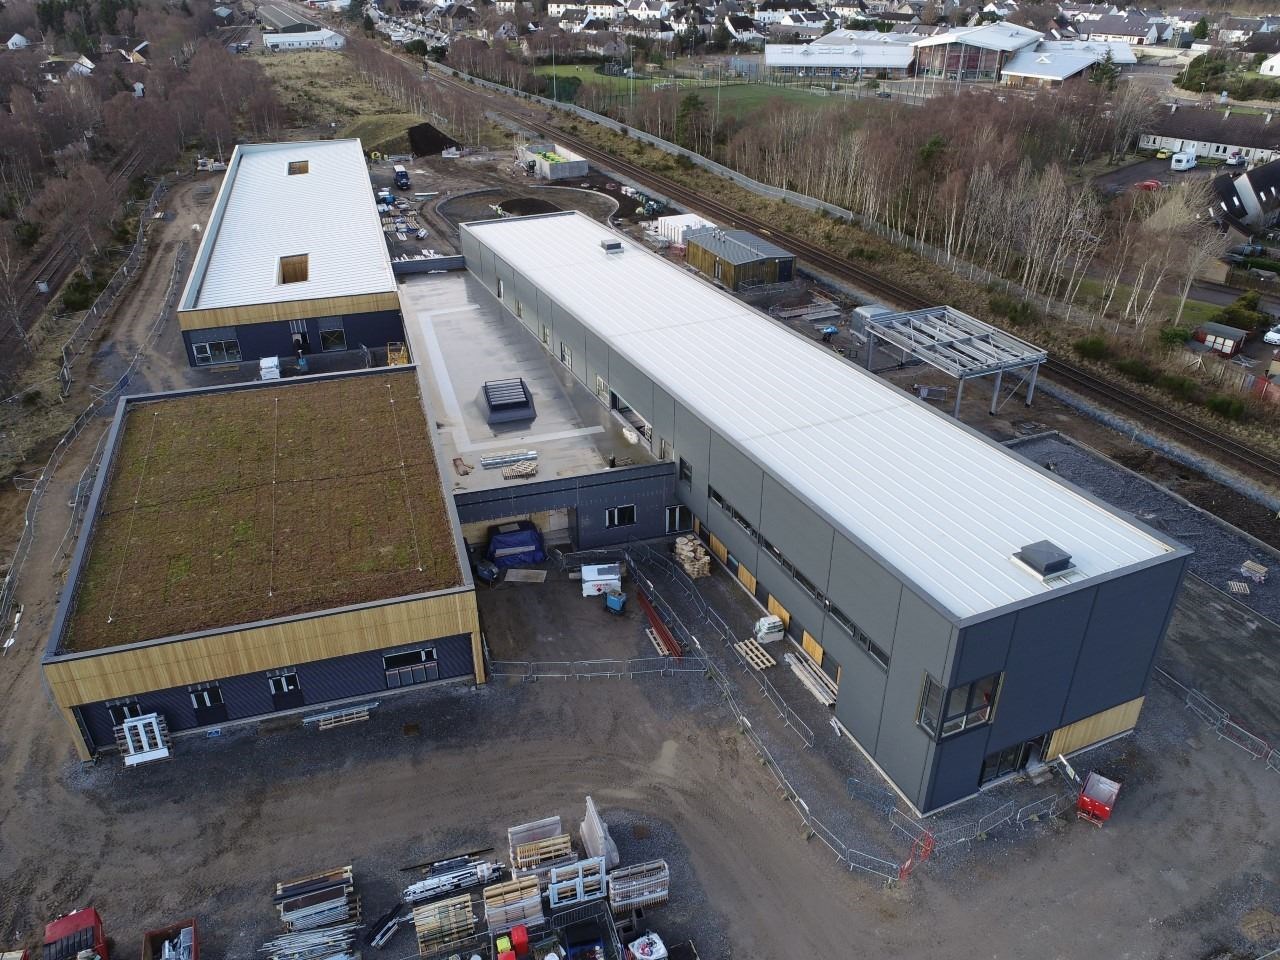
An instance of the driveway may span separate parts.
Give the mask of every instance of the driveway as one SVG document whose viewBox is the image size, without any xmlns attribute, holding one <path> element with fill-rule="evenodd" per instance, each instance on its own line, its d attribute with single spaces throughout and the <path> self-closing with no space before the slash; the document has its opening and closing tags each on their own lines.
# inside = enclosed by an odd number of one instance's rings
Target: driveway
<svg viewBox="0 0 1280 960">
<path fill-rule="evenodd" d="M 1216 173 L 1218 167 L 1198 167 L 1189 171 L 1173 171 L 1170 167 L 1170 159 L 1153 159 L 1142 160 L 1098 176 L 1093 181 L 1095 187 L 1102 193 L 1109 196 L 1117 195 L 1131 188 L 1134 184 L 1147 180 L 1158 180 L 1168 185 L 1183 179 L 1199 180 L 1208 179 Z"/>
</svg>

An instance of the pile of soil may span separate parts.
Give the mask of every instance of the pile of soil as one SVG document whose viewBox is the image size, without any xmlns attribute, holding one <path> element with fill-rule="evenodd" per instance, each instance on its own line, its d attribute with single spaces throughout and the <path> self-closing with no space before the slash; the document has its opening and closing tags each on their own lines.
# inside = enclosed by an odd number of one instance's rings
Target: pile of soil
<svg viewBox="0 0 1280 960">
<path fill-rule="evenodd" d="M 459 143 L 440 131 L 432 125 L 424 122 L 409 128 L 407 134 L 411 150 L 414 156 L 438 155 L 445 149 L 460 147 Z"/>
</svg>

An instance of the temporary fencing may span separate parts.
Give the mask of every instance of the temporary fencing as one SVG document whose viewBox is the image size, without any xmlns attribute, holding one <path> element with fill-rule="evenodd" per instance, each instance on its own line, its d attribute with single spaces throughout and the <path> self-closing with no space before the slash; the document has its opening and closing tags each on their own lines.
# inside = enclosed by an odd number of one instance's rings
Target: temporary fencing
<svg viewBox="0 0 1280 960">
<path fill-rule="evenodd" d="M 8 622 L 22 571 L 34 540 L 37 519 L 43 497 L 66 453 L 88 425 L 101 415 L 112 410 L 117 399 L 123 394 L 144 356 L 158 336 L 173 309 L 179 279 L 188 251 L 188 245 L 185 241 L 178 249 L 164 302 L 155 320 L 119 378 L 95 396 L 58 441 L 33 486 L 24 515 L 24 527 L 9 571 L 0 587 L 0 623 Z M 85 483 L 78 484 L 78 496 L 83 494 Z M 78 507 L 73 504 L 73 516 Z"/>
<path fill-rule="evenodd" d="M 1027 804 L 1017 810 L 1013 818 L 1016 826 L 1023 827 L 1031 823 L 1055 818 L 1071 806 L 1075 801 L 1074 795 L 1065 792 L 1052 794 Z"/>
<path fill-rule="evenodd" d="M 1267 768 L 1280 774 L 1280 749 L 1231 720 L 1227 711 L 1201 692 L 1182 683 L 1158 666 L 1155 670 L 1156 675 L 1183 696 L 1185 707 L 1202 721 L 1222 739 L 1243 750 L 1255 759 L 1263 759 Z"/>
</svg>

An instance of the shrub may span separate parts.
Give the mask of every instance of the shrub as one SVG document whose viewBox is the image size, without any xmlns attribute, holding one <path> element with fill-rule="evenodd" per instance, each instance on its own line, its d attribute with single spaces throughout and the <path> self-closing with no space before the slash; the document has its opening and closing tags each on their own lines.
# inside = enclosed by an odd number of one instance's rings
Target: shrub
<svg viewBox="0 0 1280 960">
<path fill-rule="evenodd" d="M 1246 259 L 1245 264 L 1247 268 L 1275 272 L 1280 274 L 1280 262 L 1271 259 L 1258 257 L 1251 257 Z"/>
<path fill-rule="evenodd" d="M 1032 323 L 1039 319 L 1038 311 L 1028 302 L 1002 294 L 994 293 L 989 297 L 989 304 L 993 313 L 1006 319 L 1015 326 L 1020 326 Z"/>
<path fill-rule="evenodd" d="M 1159 340 L 1161 344 L 1168 346 L 1179 346 L 1184 344 L 1191 338 L 1191 332 L 1188 328 L 1170 325 L 1159 330 Z"/>
<path fill-rule="evenodd" d="M 1198 393 L 1198 387 L 1195 381 L 1185 376 L 1162 374 L 1157 379 L 1158 385 L 1178 398 L 1188 400 L 1195 399 Z"/>
<path fill-rule="evenodd" d="M 1245 412 L 1245 404 L 1242 398 L 1218 394 L 1208 398 L 1205 402 L 1206 407 L 1211 411 L 1230 420 L 1241 420 Z"/>
<path fill-rule="evenodd" d="M 83 273 L 78 272 L 67 282 L 62 294 L 62 302 L 65 309 L 71 312 L 75 312 L 87 309 L 95 300 L 99 287 L 92 281 L 85 277 Z"/>
<path fill-rule="evenodd" d="M 37 223 L 22 221 L 15 225 L 14 232 L 16 238 L 22 247 L 29 250 L 33 247 L 41 235 L 41 226 Z"/>
<path fill-rule="evenodd" d="M 1079 339 L 1074 343 L 1073 348 L 1078 355 L 1086 359 L 1097 360 L 1103 360 L 1111 356 L 1111 348 L 1103 337 L 1097 336 L 1091 336 Z"/>
<path fill-rule="evenodd" d="M 1147 362 L 1139 359 L 1120 359 L 1113 364 L 1115 369 L 1141 383 L 1149 384 L 1156 382 L 1159 375 Z"/>
</svg>

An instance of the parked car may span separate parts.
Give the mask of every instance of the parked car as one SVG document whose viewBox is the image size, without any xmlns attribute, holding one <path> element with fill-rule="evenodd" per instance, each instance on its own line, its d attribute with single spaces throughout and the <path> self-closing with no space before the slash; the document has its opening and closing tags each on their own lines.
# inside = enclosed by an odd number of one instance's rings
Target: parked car
<svg viewBox="0 0 1280 960">
<path fill-rule="evenodd" d="M 1247 262 L 1247 257 L 1241 254 L 1235 253 L 1228 253 L 1222 258 L 1224 262 L 1232 265 L 1241 266 L 1245 265 Z"/>
<path fill-rule="evenodd" d="M 1229 253 L 1245 257 L 1260 257 L 1265 255 L 1266 251 L 1262 245 L 1250 243 L 1237 245 L 1229 249 Z"/>
<path fill-rule="evenodd" d="M 1133 189 L 1141 191 L 1150 191 L 1154 192 L 1162 189 L 1164 185 L 1162 182 L 1156 179 L 1150 179 L 1134 183 Z"/>
<path fill-rule="evenodd" d="M 1228 157 L 1224 163 L 1228 166 L 1235 167 L 1245 165 L 1245 159 L 1240 152 L 1235 152 Z"/>
<path fill-rule="evenodd" d="M 881 90 L 876 93 L 876 97 L 881 98 L 891 98 L 892 94 L 888 91 Z"/>
<path fill-rule="evenodd" d="M 1156 154 L 1156 159 L 1160 159 L 1162 160 L 1171 158 L 1171 152 L 1167 149 L 1160 149 Z"/>
<path fill-rule="evenodd" d="M 1263 338 L 1265 343 L 1273 345 L 1280 345 L 1280 324 L 1277 324 L 1268 330 Z"/>
</svg>

